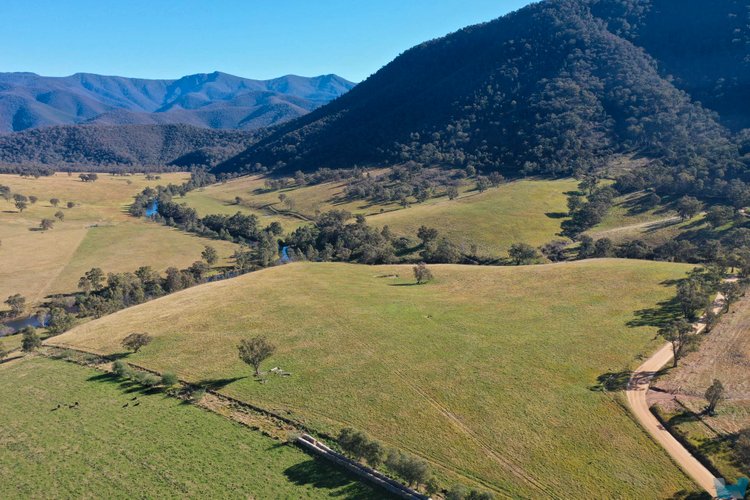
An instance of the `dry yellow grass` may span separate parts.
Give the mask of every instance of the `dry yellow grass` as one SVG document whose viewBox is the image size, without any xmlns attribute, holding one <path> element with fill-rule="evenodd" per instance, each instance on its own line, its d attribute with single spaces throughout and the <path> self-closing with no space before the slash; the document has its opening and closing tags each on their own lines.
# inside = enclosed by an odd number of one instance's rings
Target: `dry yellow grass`
<svg viewBox="0 0 750 500">
<path fill-rule="evenodd" d="M 179 183 L 188 178 L 187 174 L 163 174 L 161 180 L 148 182 L 143 175 L 120 177 L 101 174 L 99 180 L 93 183 L 84 183 L 76 176 L 59 173 L 53 176 L 36 179 L 27 179 L 12 175 L 0 175 L 0 184 L 11 187 L 13 192 L 38 197 L 39 201 L 19 214 L 12 202 L 0 201 L 0 300 L 16 292 L 26 296 L 31 306 L 51 293 L 65 293 L 74 291 L 81 273 L 95 266 L 101 267 L 107 272 L 118 272 L 132 270 L 142 265 L 150 265 L 160 270 L 170 266 L 184 267 L 200 258 L 200 252 L 205 244 L 214 245 L 225 259 L 233 250 L 233 244 L 196 237 L 143 220 L 136 219 L 127 214 L 127 208 L 134 196 L 145 187 L 172 182 Z M 59 209 L 65 214 L 64 222 L 57 222 L 51 231 L 37 231 L 41 218 L 52 218 Z M 55 208 L 49 203 L 50 198 L 61 199 L 60 207 Z M 70 209 L 64 207 L 69 200 L 77 205 Z"/>
<path fill-rule="evenodd" d="M 599 374 L 634 366 L 636 356 L 655 349 L 654 328 L 628 325 L 636 310 L 652 307 L 675 292 L 665 282 L 682 276 L 690 266 L 640 261 L 599 260 L 527 267 L 431 266 L 437 280 L 425 286 L 413 286 L 410 266 L 363 266 L 343 264 L 292 264 L 190 289 L 77 327 L 48 342 L 109 354 L 121 352 L 121 338 L 134 331 L 146 331 L 155 337 L 153 343 L 128 360 L 156 369 L 176 371 L 181 377 L 220 388 L 223 392 L 285 414 L 319 430 L 334 432 L 346 425 L 362 428 L 388 444 L 428 458 L 446 484 L 458 480 L 491 489 L 501 496 L 584 498 L 588 497 L 663 498 L 691 485 L 665 453 L 646 437 L 613 396 L 590 390 Z M 265 367 L 279 366 L 293 373 L 291 377 L 269 376 L 266 385 L 254 381 L 235 353 L 239 339 L 265 334 L 279 349 Z"/>
</svg>

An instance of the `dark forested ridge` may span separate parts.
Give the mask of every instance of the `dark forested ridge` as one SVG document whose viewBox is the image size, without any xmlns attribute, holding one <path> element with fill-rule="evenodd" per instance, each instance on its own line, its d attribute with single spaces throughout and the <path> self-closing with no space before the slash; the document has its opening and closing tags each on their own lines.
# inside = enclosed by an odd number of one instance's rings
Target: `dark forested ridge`
<svg viewBox="0 0 750 500">
<path fill-rule="evenodd" d="M 205 128 L 253 130 L 280 123 L 303 115 L 348 91 L 354 84 L 334 75 L 325 75 L 309 78 L 291 75 L 265 81 L 246 79 L 219 72 L 186 76 L 176 80 L 152 80 L 80 73 L 66 77 L 45 77 L 30 73 L 0 73 L 0 132 L 15 132 L 44 126 L 82 124 L 122 125 L 187 124 Z"/>
<path fill-rule="evenodd" d="M 237 153 L 252 143 L 257 133 L 240 131 L 214 130 L 183 125 L 125 125 L 121 126 L 66 126 L 48 127 L 10 134 L 0 135 L 0 172 L 3 164 L 45 165 L 66 169 L 90 169 L 93 165 L 107 170 L 118 167 L 162 166 L 171 165 L 186 167 L 195 165 L 210 166 Z"/>
<path fill-rule="evenodd" d="M 748 133 L 738 130 L 750 121 L 750 104 L 747 99 L 748 20 L 750 0 L 708 2 L 692 0 L 546 0 L 488 23 L 469 27 L 443 38 L 427 42 L 408 50 L 344 96 L 302 118 L 283 124 L 243 153 L 217 166 L 217 172 L 248 171 L 260 165 L 284 171 L 394 163 L 409 159 L 426 164 L 460 167 L 472 165 L 486 171 L 497 170 L 509 175 L 526 174 L 564 175 L 601 165 L 614 154 L 637 155 L 658 161 L 648 163 L 650 184 L 678 191 L 725 195 L 730 180 L 745 177 L 745 168 L 738 145 Z"/>
</svg>

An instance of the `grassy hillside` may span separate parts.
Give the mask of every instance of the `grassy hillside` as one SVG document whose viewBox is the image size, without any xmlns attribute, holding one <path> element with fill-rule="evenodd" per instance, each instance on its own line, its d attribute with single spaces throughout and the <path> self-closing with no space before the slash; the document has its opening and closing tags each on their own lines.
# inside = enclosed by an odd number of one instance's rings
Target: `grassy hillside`
<svg viewBox="0 0 750 500">
<path fill-rule="evenodd" d="M 0 495 L 4 498 L 65 498 L 88 497 L 123 498 L 325 498 L 333 496 L 348 498 L 379 497 L 372 490 L 291 446 L 286 446 L 228 420 L 159 393 L 151 394 L 124 385 L 97 371 L 60 361 L 37 358 L 0 364 L 0 397 L 9 404 L 0 405 Z M 61 408 L 54 410 L 59 404 L 68 405 L 78 401 L 78 409 Z M 140 403 L 137 407 L 131 400 L 135 395 Z"/>
<path fill-rule="evenodd" d="M 59 173 L 53 176 L 34 179 L 10 175 L 0 175 L 0 185 L 9 186 L 14 193 L 38 197 L 39 201 L 20 213 L 15 209 L 13 202 L 0 199 L 0 263 L 0 299 L 16 293 L 26 296 L 30 303 L 38 302 L 51 293 L 73 292 L 82 273 L 94 266 L 100 267 L 106 272 L 120 272 L 133 270 L 142 265 L 150 265 L 162 271 L 170 266 L 184 267 L 199 259 L 203 245 L 214 245 L 224 259 L 233 252 L 233 245 L 226 242 L 207 240 L 129 216 L 125 211 L 133 196 L 145 187 L 172 182 L 179 183 L 188 178 L 187 174 L 163 174 L 161 179 L 148 181 L 141 175 L 117 177 L 102 174 L 95 183 L 84 183 L 76 176 Z M 56 222 L 54 229 L 45 232 L 37 231 L 41 218 L 52 218 L 59 209 L 65 214 L 64 222 Z M 49 203 L 50 198 L 61 199 L 60 207 L 55 208 Z M 76 202 L 75 208 L 65 208 L 68 201 Z"/>
<path fill-rule="evenodd" d="M 367 215 L 369 223 L 378 226 L 388 225 L 394 233 L 416 239 L 417 229 L 422 225 L 438 228 L 442 234 L 469 251 L 472 244 L 476 244 L 480 253 L 490 255 L 503 255 L 510 245 L 517 242 L 527 242 L 534 245 L 540 245 L 556 238 L 564 214 L 567 210 L 565 192 L 576 189 L 576 180 L 525 180 L 509 183 L 482 193 L 473 190 L 473 184 L 461 187 L 461 196 L 455 200 L 449 200 L 445 197 L 435 198 L 403 208 L 398 203 L 374 204 L 364 200 L 347 201 L 341 199 L 345 183 L 333 182 L 268 192 L 264 188 L 265 177 L 247 176 L 191 192 L 182 200 L 203 215 L 213 213 L 232 214 L 238 211 L 256 214 L 264 225 L 278 220 L 289 232 L 305 222 L 299 218 L 282 214 L 289 208 L 278 200 L 282 192 L 291 201 L 292 211 L 311 219 L 318 213 L 336 209 Z M 238 196 L 243 199 L 239 206 L 234 201 Z"/>
<path fill-rule="evenodd" d="M 468 252 L 472 244 L 476 244 L 480 254 L 492 255 L 505 254 L 511 244 L 521 242 L 537 246 L 559 238 L 560 225 L 567 210 L 565 192 L 576 189 L 577 182 L 570 180 L 525 180 L 506 184 L 482 193 L 472 191 L 455 200 L 444 198 L 433 200 L 429 203 L 415 205 L 408 209 L 385 213 L 371 217 L 369 223 L 379 226 L 388 225 L 395 233 L 414 237 L 421 225 L 437 228 L 440 233 L 461 246 Z"/>
<path fill-rule="evenodd" d="M 639 310 L 652 308 L 675 292 L 668 281 L 683 276 L 688 266 L 640 261 L 597 260 L 564 264 L 524 267 L 431 266 L 437 279 L 426 286 L 412 286 L 411 267 L 334 264 L 293 264 L 197 287 L 90 322 L 49 341 L 106 354 L 121 353 L 120 340 L 132 331 L 149 331 L 155 341 L 129 360 L 160 370 L 173 370 L 188 379 L 221 388 L 222 392 L 287 414 L 319 430 L 334 432 L 346 425 L 362 428 L 381 440 L 429 459 L 446 483 L 461 480 L 506 494 L 528 496 L 663 498 L 691 485 L 663 452 L 645 436 L 614 396 L 590 390 L 599 375 L 636 364 L 635 356 L 655 349 L 654 330 Z M 267 384 L 258 384 L 237 357 L 236 346 L 241 338 L 266 334 L 279 348 L 265 367 L 279 366 L 293 374 L 290 378 L 269 375 Z"/>
</svg>

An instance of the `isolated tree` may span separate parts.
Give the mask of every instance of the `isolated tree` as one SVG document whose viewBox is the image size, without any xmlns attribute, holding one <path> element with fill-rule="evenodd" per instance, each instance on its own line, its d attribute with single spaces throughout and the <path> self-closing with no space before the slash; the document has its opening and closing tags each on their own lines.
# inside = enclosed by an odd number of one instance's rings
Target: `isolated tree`
<svg viewBox="0 0 750 500">
<path fill-rule="evenodd" d="M 28 203 L 25 201 L 19 200 L 15 202 L 15 207 L 18 211 L 22 213 L 28 206 Z"/>
<path fill-rule="evenodd" d="M 696 338 L 693 334 L 693 326 L 683 319 L 679 319 L 672 322 L 658 330 L 658 335 L 671 343 L 673 354 L 673 367 L 677 367 L 679 361 L 690 349 L 694 344 Z"/>
<path fill-rule="evenodd" d="M 705 397 L 709 405 L 706 408 L 706 413 L 709 415 L 714 415 L 716 408 L 718 404 L 724 397 L 724 392 L 725 392 L 723 384 L 717 379 L 714 379 L 712 384 L 708 388 L 705 393 Z"/>
<path fill-rule="evenodd" d="M 260 375 L 260 367 L 261 363 L 272 355 L 275 351 L 276 347 L 268 341 L 266 337 L 262 336 L 258 336 L 248 339 L 243 339 L 238 347 L 239 355 L 241 360 L 254 368 L 254 373 L 256 377 Z"/>
<path fill-rule="evenodd" d="M 504 181 L 505 180 L 503 176 L 498 172 L 493 172 L 489 174 L 488 179 L 490 183 L 493 187 L 499 187 Z"/>
<path fill-rule="evenodd" d="M 459 194 L 457 187 L 453 186 L 448 186 L 446 189 L 446 193 L 449 199 L 453 200 L 457 198 Z"/>
<path fill-rule="evenodd" d="M 213 266 L 218 260 L 218 254 L 215 248 L 207 245 L 204 249 L 201 254 L 202 258 L 209 266 Z"/>
<path fill-rule="evenodd" d="M 10 307 L 12 316 L 18 316 L 22 314 L 25 308 L 26 298 L 19 294 L 15 294 L 9 297 L 3 302 Z"/>
<path fill-rule="evenodd" d="M 151 343 L 153 339 L 151 336 L 146 333 L 131 333 L 122 340 L 121 345 L 125 348 L 131 350 L 136 353 L 143 347 Z"/>
<path fill-rule="evenodd" d="M 422 245 L 425 246 L 430 242 L 435 240 L 438 236 L 438 230 L 433 228 L 429 228 L 423 225 L 418 228 L 417 237 L 422 241 Z"/>
<path fill-rule="evenodd" d="M 54 223 L 55 221 L 53 219 L 43 218 L 40 223 L 40 226 L 39 226 L 41 230 L 46 231 L 51 229 L 54 227 Z"/>
<path fill-rule="evenodd" d="M 681 219 L 685 220 L 690 219 L 696 216 L 702 210 L 702 205 L 700 201 L 693 197 L 689 196 L 683 196 L 677 203 L 676 210 Z"/>
<path fill-rule="evenodd" d="M 719 291 L 724 295 L 725 312 L 729 313 L 731 304 L 735 303 L 741 297 L 742 293 L 742 289 L 738 282 L 723 282 L 719 287 Z"/>
<path fill-rule="evenodd" d="M 236 196 L 234 200 L 235 205 L 241 205 L 243 203 L 243 199 L 241 197 L 237 196 Z"/>
<path fill-rule="evenodd" d="M 31 327 L 25 327 L 22 332 L 22 350 L 25 352 L 32 352 L 41 347 L 42 343 L 41 339 L 37 333 L 35 328 Z"/>
<path fill-rule="evenodd" d="M 58 198 L 52 198 L 48 201 L 50 201 L 50 203 L 53 207 L 57 207 L 59 205 L 60 201 Z"/>
<path fill-rule="evenodd" d="M 421 262 L 414 266 L 413 269 L 414 274 L 417 284 L 422 284 L 427 282 L 433 279 L 433 275 L 424 262 Z"/>
<path fill-rule="evenodd" d="M 61 222 L 63 222 L 65 217 L 65 213 L 60 210 L 59 210 L 53 215 Z"/>
<path fill-rule="evenodd" d="M 68 201 L 66 205 L 68 209 L 71 209 L 75 207 L 75 202 L 71 201 Z"/>
<path fill-rule="evenodd" d="M 38 201 L 38 197 L 31 195 L 28 197 L 30 204 L 34 204 Z"/>
<path fill-rule="evenodd" d="M 517 265 L 524 265 L 533 263 L 539 256 L 535 248 L 525 243 L 516 243 L 511 246 L 508 253 L 512 261 Z"/>
</svg>

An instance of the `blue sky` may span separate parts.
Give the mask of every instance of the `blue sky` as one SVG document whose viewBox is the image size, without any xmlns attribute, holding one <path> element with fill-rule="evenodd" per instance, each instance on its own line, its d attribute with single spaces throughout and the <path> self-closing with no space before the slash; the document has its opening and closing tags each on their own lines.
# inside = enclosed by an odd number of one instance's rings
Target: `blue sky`
<svg viewBox="0 0 750 500">
<path fill-rule="evenodd" d="M 218 70 L 246 77 L 264 79 L 291 73 L 307 76 L 335 73 L 354 81 L 361 81 L 406 49 L 420 42 L 446 34 L 467 25 L 490 20 L 528 4 L 529 0 L 243 0 L 0 0 L 0 71 L 29 71 L 49 76 L 61 76 L 79 72 L 151 78 L 174 78 L 188 74 Z"/>
</svg>

